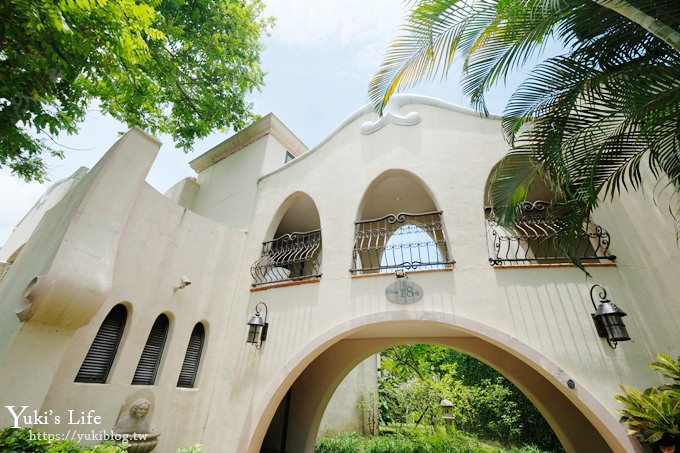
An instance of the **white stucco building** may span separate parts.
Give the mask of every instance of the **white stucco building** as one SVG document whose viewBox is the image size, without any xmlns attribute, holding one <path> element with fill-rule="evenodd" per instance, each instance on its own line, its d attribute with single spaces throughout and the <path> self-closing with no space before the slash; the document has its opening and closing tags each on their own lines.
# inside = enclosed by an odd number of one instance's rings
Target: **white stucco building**
<svg viewBox="0 0 680 453">
<path fill-rule="evenodd" d="M 386 347 L 407 342 L 434 343 L 452 347 L 483 360 L 512 380 L 539 408 L 568 451 L 636 451 L 615 411 L 619 383 L 645 388 L 660 383 L 646 365 L 660 352 L 675 356 L 680 348 L 680 301 L 676 293 L 680 255 L 672 219 L 663 210 L 665 194 L 656 194 L 654 187 L 601 204 L 584 239 L 584 256 L 592 278 L 566 263 L 539 239 L 551 223 L 539 214 L 527 214 L 524 232 L 497 228 L 487 190 L 490 171 L 507 150 L 498 122 L 430 98 L 402 95 L 380 121 L 367 106 L 349 117 L 323 141 L 310 150 L 271 113 L 190 163 L 198 176 L 179 182 L 163 196 L 144 182 L 160 143 L 137 129 L 122 137 L 92 170 L 83 170 L 52 188 L 24 219 L 0 251 L 4 277 L 0 283 L 0 402 L 46 415 L 49 424 L 20 423 L 54 433 L 66 433 L 68 414 L 95 413 L 101 420 L 77 427 L 84 431 L 113 429 L 123 405 L 142 393 L 154 401 L 150 425 L 161 434 L 156 452 L 201 442 L 209 452 L 311 451 L 327 404 L 338 384 L 357 364 Z M 613 350 L 594 328 L 589 290 L 594 283 L 604 286 L 610 299 L 629 314 L 625 320 L 631 339 Z M 248 322 L 261 302 L 266 305 L 267 339 L 248 344 Z M 349 391 L 370 381 L 373 364 L 369 361 L 354 375 Z M 4 427 L 15 423 L 10 411 L 2 410 L 0 422 Z M 538 189 L 531 201 L 549 200 L 550 195 Z M 405 269 L 407 279 L 395 278 L 396 269 Z"/>
</svg>

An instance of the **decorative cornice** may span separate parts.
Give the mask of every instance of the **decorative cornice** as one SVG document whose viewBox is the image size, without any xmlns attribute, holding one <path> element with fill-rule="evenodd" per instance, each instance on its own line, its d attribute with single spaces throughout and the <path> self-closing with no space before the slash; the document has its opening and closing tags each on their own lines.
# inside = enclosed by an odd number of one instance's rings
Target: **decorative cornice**
<svg viewBox="0 0 680 453">
<path fill-rule="evenodd" d="M 361 124 L 360 130 L 362 134 L 367 135 L 374 133 L 389 124 L 393 124 L 399 126 L 410 126 L 418 124 L 422 118 L 418 112 L 410 112 L 404 116 L 399 114 L 399 109 L 407 102 L 406 98 L 395 97 L 391 102 L 387 104 L 384 115 L 376 121 L 367 121 Z"/>
</svg>

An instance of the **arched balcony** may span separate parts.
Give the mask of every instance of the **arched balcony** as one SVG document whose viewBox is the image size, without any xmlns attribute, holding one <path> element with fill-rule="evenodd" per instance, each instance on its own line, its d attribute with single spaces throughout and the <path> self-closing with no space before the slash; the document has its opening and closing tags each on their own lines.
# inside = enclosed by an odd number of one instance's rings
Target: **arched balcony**
<svg viewBox="0 0 680 453">
<path fill-rule="evenodd" d="M 534 186 L 521 207 L 521 212 L 516 215 L 514 227 L 504 227 L 498 224 L 495 214 L 495 207 L 490 192 L 490 177 L 487 181 L 485 200 L 485 213 L 489 251 L 489 261 L 492 266 L 504 266 L 567 263 L 571 261 L 554 246 L 554 239 L 564 228 L 559 217 L 551 215 L 552 195 L 547 185 L 536 176 Z M 602 227 L 589 220 L 584 223 L 578 246 L 578 258 L 585 263 L 610 262 L 617 258 L 609 252 L 610 240 L 609 233 Z"/>
<path fill-rule="evenodd" d="M 319 278 L 321 274 L 321 256 L 322 248 L 320 222 L 318 213 L 314 202 L 307 196 L 303 194 L 296 194 L 287 200 L 283 207 L 285 212 L 271 240 L 263 242 L 261 255 L 250 268 L 253 279 L 252 287 L 272 283 Z"/>
<path fill-rule="evenodd" d="M 412 270 L 438 269 L 452 266 L 454 262 L 449 256 L 442 220 L 442 211 L 436 209 L 435 203 L 420 181 L 412 175 L 402 171 L 392 171 L 382 175 L 369 187 L 362 204 L 360 219 L 355 222 L 355 236 L 351 272 L 355 274 L 361 274 L 393 271 L 397 269 Z"/>
</svg>

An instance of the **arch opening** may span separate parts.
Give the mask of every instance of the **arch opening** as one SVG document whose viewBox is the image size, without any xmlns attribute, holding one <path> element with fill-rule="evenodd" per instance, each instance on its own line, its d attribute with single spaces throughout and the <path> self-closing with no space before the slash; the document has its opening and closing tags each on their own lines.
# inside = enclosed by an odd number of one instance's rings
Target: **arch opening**
<svg viewBox="0 0 680 453">
<path fill-rule="evenodd" d="M 355 274 L 362 274 L 393 271 L 397 269 L 413 270 L 418 269 L 433 269 L 451 267 L 454 262 L 449 257 L 442 217 L 442 211 L 438 210 L 434 201 L 422 182 L 410 173 L 399 170 L 391 170 L 379 176 L 369 187 L 361 204 L 360 214 L 355 224 L 355 235 L 351 271 Z"/>
<path fill-rule="evenodd" d="M 317 444 L 325 438 L 343 432 L 354 431 L 364 435 L 384 437 L 396 433 L 419 437 L 418 443 L 432 441 L 441 448 L 448 447 L 454 451 L 461 447 L 459 434 L 463 434 L 472 442 L 479 442 L 480 449 L 489 443 L 500 444 L 507 448 L 531 445 L 543 451 L 562 451 L 561 444 L 548 424 L 522 392 L 494 369 L 470 356 L 448 347 L 430 343 L 412 343 L 405 340 L 400 344 L 381 351 L 367 360 L 377 371 L 375 391 L 369 386 L 359 394 L 352 391 L 357 379 L 352 375 L 366 365 L 366 361 L 359 364 L 342 382 L 334 394 L 324 414 L 317 437 Z M 349 398 L 359 410 L 348 410 L 346 416 L 336 409 L 340 402 Z M 349 429 L 336 421 L 344 416 L 360 421 Z M 333 445 L 333 439 L 325 440 Z M 377 439 L 378 446 L 384 440 Z"/>
<path fill-rule="evenodd" d="M 305 194 L 299 193 L 291 196 L 282 206 L 284 212 L 271 238 L 263 242 L 261 255 L 251 268 L 254 286 L 287 281 L 317 278 L 321 276 L 322 250 L 320 220 L 316 206 L 311 198 Z"/>
<path fill-rule="evenodd" d="M 490 186 L 499 163 L 494 166 L 487 179 L 485 190 L 485 216 L 487 228 L 487 239 L 489 254 L 489 261 L 492 266 L 510 266 L 517 265 L 567 263 L 572 261 L 558 249 L 555 241 L 562 233 L 566 225 L 559 217 L 560 204 L 554 203 L 549 184 L 541 178 L 537 171 L 531 178 L 533 182 L 515 217 L 515 224 L 511 227 L 503 226 L 498 223 L 495 212 L 497 208 Z M 592 263 L 614 261 L 616 257 L 609 252 L 610 236 L 606 230 L 589 219 L 584 223 L 577 251 L 580 260 L 585 263 Z"/>
<path fill-rule="evenodd" d="M 531 349 L 472 321 L 441 314 L 421 313 L 415 317 L 394 312 L 366 316 L 347 325 L 333 330 L 336 335 L 332 338 L 319 338 L 319 348 L 311 361 L 309 351 L 295 359 L 300 368 L 289 366 L 278 387 L 272 387 L 254 417 L 248 451 L 288 451 L 313 451 L 323 412 L 336 388 L 351 369 L 368 356 L 389 347 L 405 343 L 424 343 L 441 345 L 467 354 L 493 367 L 522 391 L 545 418 L 567 451 L 636 451 L 634 444 L 626 435 L 625 431 L 601 404 L 582 387 L 576 393 L 555 377 L 566 374 L 543 356 Z M 277 425 L 286 427 L 285 436 L 270 431 L 267 436 L 280 442 L 285 437 L 285 444 L 264 444 L 265 436 L 277 407 L 285 409 L 289 415 L 285 422 Z M 279 403 L 286 399 L 287 408 Z"/>
</svg>

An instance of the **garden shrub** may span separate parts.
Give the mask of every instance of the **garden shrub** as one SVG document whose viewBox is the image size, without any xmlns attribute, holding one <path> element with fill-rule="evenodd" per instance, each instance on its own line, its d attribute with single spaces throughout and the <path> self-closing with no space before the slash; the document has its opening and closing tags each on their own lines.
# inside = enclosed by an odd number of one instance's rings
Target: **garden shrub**
<svg viewBox="0 0 680 453">
<path fill-rule="evenodd" d="M 461 431 L 446 432 L 442 429 L 433 431 L 420 426 L 402 426 L 397 429 L 391 430 L 389 434 L 376 437 L 363 437 L 357 433 L 344 433 L 328 437 L 323 437 L 317 440 L 315 453 L 544 453 L 539 448 L 532 445 L 528 445 L 518 448 L 506 449 L 488 445 Z"/>
<path fill-rule="evenodd" d="M 31 430 L 27 429 L 7 428 L 0 431 L 0 451 L 10 453 L 41 453 L 46 452 L 49 445 L 48 441 L 40 439 L 31 439 Z"/>
<path fill-rule="evenodd" d="M 73 441 L 67 440 L 61 440 L 47 441 L 43 432 L 30 428 L 13 428 L 9 427 L 4 429 L 0 429 L 0 452 L 5 453 L 126 453 L 128 448 L 124 445 L 119 445 L 109 442 L 91 446 L 82 446 Z M 180 448 L 176 453 L 204 453 L 201 444 L 196 444 L 188 447 Z"/>
<path fill-rule="evenodd" d="M 355 432 L 350 432 L 348 433 L 343 433 L 328 437 L 323 437 L 318 440 L 315 447 L 315 453 L 354 453 L 362 451 L 364 440 L 360 434 Z"/>
</svg>

